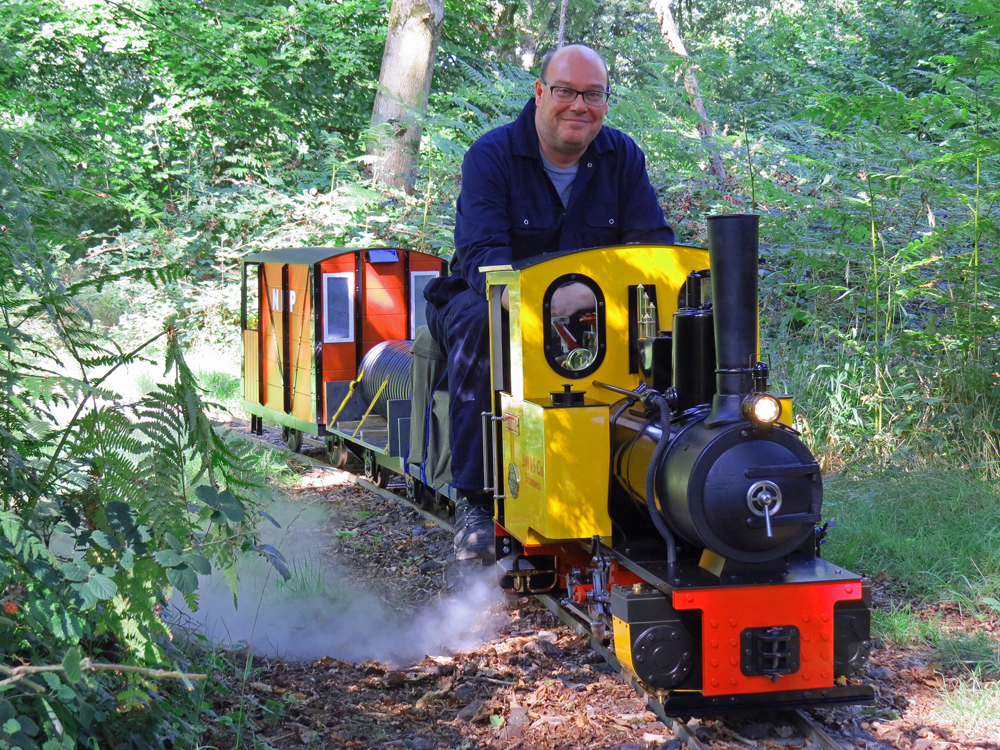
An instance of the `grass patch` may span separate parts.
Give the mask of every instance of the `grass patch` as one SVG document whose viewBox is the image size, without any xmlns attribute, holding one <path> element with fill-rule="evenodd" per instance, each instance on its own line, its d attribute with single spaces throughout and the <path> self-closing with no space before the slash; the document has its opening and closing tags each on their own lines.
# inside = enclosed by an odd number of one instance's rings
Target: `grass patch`
<svg viewBox="0 0 1000 750">
<path fill-rule="evenodd" d="M 973 471 L 948 470 L 909 472 L 857 478 L 841 473 L 826 477 L 825 515 L 838 521 L 825 550 L 826 556 L 859 573 L 874 575 L 883 569 L 912 595 L 930 598 L 956 592 L 976 602 L 995 595 L 1000 589 L 1000 500 L 998 488 Z"/>
<path fill-rule="evenodd" d="M 872 632 L 875 637 L 898 646 L 910 646 L 926 643 L 933 640 L 939 633 L 933 624 L 922 621 L 907 605 L 899 604 L 893 604 L 888 611 L 877 608 L 872 608 Z"/>
<path fill-rule="evenodd" d="M 935 638 L 935 648 L 930 658 L 942 666 L 960 667 L 975 675 L 1000 676 L 1000 642 L 983 632 L 977 632 L 972 634 L 948 635 Z"/>
<path fill-rule="evenodd" d="M 242 382 L 240 377 L 230 373 L 214 371 L 203 371 L 195 373 L 200 386 L 205 392 L 205 398 L 210 401 L 220 403 L 225 406 L 238 405 L 242 395 Z"/>
<path fill-rule="evenodd" d="M 306 598 L 325 595 L 334 599 L 339 598 L 341 593 L 327 583 L 328 566 L 321 556 L 310 553 L 303 557 L 291 560 L 289 567 L 291 578 L 286 581 L 280 578 L 276 579 L 277 588 L 285 595 Z"/>
<path fill-rule="evenodd" d="M 940 704 L 933 712 L 940 720 L 960 726 L 970 737 L 1000 739 L 1000 683 L 986 681 L 977 675 L 974 679 L 957 681 L 939 693 Z"/>
</svg>

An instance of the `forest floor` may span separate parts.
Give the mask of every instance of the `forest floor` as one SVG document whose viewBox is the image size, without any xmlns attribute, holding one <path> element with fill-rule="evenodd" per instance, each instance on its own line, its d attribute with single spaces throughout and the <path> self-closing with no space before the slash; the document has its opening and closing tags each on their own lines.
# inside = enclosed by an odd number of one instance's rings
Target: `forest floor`
<svg viewBox="0 0 1000 750">
<path fill-rule="evenodd" d="M 214 712 L 221 716 L 243 707 L 254 742 L 224 732 L 204 739 L 216 747 L 351 748 L 550 750 L 557 748 L 592 748 L 626 750 L 674 750 L 681 745 L 629 686 L 577 635 L 533 598 L 496 595 L 465 604 L 466 636 L 462 649 L 438 648 L 434 654 L 404 663 L 319 652 L 307 659 L 255 656 L 250 673 L 221 679 L 231 693 L 215 696 Z M 329 511 L 329 554 L 356 586 L 381 600 L 388 609 L 415 623 L 422 609 L 454 605 L 462 612 L 461 594 L 448 592 L 450 536 L 404 506 L 372 494 L 325 469 L 300 467 L 301 475 L 291 494 L 303 502 L 323 501 Z M 876 705 L 814 711 L 813 716 L 848 747 L 917 750 L 1000 747 L 1000 736 L 984 736 L 968 718 L 951 721 L 941 707 L 963 678 L 933 665 L 924 652 L 877 642 L 865 678 L 876 688 Z M 814 750 L 775 715 L 757 715 L 724 720 L 692 719 L 688 728 L 714 749 L 737 747 L 765 750 Z M 919 616 L 962 632 L 998 626 L 966 615 L 956 606 L 945 604 L 922 608 Z M 876 606 L 891 606 L 890 583 L 876 583 Z"/>
</svg>

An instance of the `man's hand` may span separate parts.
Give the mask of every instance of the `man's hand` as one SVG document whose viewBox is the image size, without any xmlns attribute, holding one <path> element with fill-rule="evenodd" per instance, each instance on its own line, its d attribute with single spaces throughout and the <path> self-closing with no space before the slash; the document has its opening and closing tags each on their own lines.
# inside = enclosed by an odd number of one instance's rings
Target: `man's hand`
<svg viewBox="0 0 1000 750">
<path fill-rule="evenodd" d="M 562 286 L 554 292 L 551 301 L 551 317 L 558 317 L 570 316 L 579 310 L 588 310 L 595 309 L 597 305 L 595 294 L 586 284 L 574 282 Z"/>
</svg>

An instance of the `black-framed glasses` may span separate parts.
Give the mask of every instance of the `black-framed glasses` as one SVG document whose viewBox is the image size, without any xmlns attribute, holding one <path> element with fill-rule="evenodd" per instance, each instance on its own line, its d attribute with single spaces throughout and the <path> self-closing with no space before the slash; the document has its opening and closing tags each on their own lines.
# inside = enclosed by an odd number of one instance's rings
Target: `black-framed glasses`
<svg viewBox="0 0 1000 750">
<path fill-rule="evenodd" d="M 543 80 L 539 79 L 550 91 L 554 101 L 565 104 L 570 104 L 576 101 L 577 97 L 582 96 L 585 104 L 594 107 L 601 106 L 607 102 L 611 92 L 610 91 L 579 91 L 571 88 L 560 86 L 551 86 Z"/>
</svg>

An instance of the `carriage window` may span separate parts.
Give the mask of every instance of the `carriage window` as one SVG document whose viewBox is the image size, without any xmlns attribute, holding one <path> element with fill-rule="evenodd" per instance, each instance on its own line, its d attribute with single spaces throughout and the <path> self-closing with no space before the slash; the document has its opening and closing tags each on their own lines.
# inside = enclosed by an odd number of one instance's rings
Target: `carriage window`
<svg viewBox="0 0 1000 750">
<path fill-rule="evenodd" d="M 410 275 L 410 280 L 411 338 L 415 338 L 417 328 L 426 324 L 426 302 L 423 295 L 427 285 L 431 280 L 439 277 L 439 271 L 412 271 Z"/>
<path fill-rule="evenodd" d="M 354 273 L 331 273 L 323 274 L 323 287 L 324 343 L 349 342 L 354 341 Z"/>
<path fill-rule="evenodd" d="M 605 333 L 605 318 L 606 312 L 604 295 L 597 283 L 583 274 L 569 274 L 558 278 L 550 284 L 543 298 L 543 320 L 546 359 L 555 371 L 564 377 L 581 378 L 596 371 L 603 360 L 606 348 Z"/>
<path fill-rule="evenodd" d="M 368 259 L 370 263 L 394 263 L 399 261 L 398 250 L 389 248 L 376 248 L 367 250 Z"/>
</svg>

